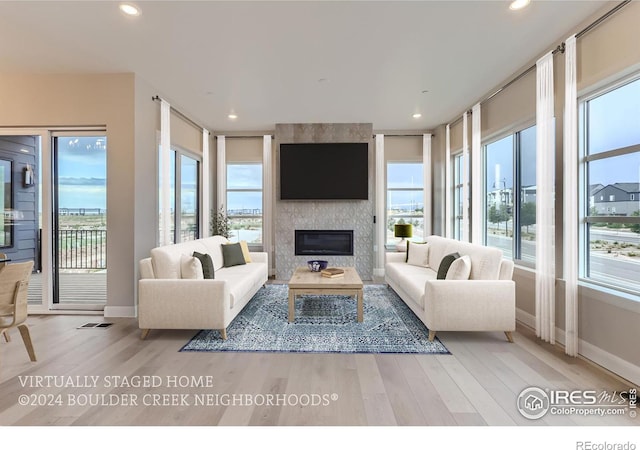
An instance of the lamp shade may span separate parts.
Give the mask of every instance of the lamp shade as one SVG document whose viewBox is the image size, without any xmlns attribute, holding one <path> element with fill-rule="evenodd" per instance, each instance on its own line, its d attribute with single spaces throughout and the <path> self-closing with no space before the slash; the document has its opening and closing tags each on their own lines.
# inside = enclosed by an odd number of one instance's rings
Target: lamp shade
<svg viewBox="0 0 640 450">
<path fill-rule="evenodd" d="M 412 237 L 412 225 L 410 224 L 395 224 L 394 227 L 394 237 L 408 238 Z"/>
</svg>

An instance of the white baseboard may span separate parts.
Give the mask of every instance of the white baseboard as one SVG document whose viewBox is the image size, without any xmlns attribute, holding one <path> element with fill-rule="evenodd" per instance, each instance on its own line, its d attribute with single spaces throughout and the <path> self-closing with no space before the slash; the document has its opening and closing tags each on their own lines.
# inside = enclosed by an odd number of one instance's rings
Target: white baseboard
<svg viewBox="0 0 640 450">
<path fill-rule="evenodd" d="M 578 351 L 579 355 L 632 382 L 640 387 L 640 367 L 633 364 L 584 340 L 579 339 L 578 344 Z M 516 309 L 516 319 L 522 323 L 530 327 L 535 329 L 535 316 L 521 309 Z M 556 342 L 562 345 L 566 344 L 565 335 L 565 331 L 556 327 Z"/>
<path fill-rule="evenodd" d="M 136 318 L 136 308 L 133 306 L 105 306 L 104 311 L 104 317 L 119 317 Z"/>
<path fill-rule="evenodd" d="M 590 343 L 583 340 L 579 340 L 578 348 L 579 354 L 588 359 L 626 379 L 638 386 L 640 386 L 640 367 L 633 364 Z"/>
<path fill-rule="evenodd" d="M 380 277 L 384 277 L 385 273 L 385 272 L 384 268 L 380 269 L 378 268 L 374 268 L 373 273 L 374 276 Z"/>
</svg>

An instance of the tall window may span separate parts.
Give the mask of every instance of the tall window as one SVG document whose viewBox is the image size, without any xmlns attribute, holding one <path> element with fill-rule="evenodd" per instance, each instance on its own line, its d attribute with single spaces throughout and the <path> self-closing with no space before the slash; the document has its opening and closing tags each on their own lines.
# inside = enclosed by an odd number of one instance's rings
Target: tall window
<svg viewBox="0 0 640 450">
<path fill-rule="evenodd" d="M 454 191 L 452 196 L 453 202 L 452 215 L 453 213 L 453 239 L 462 240 L 463 208 L 463 171 L 464 157 L 462 153 L 460 153 L 453 156 L 453 187 Z"/>
<path fill-rule="evenodd" d="M 531 264 L 535 264 L 536 209 L 536 130 L 534 126 L 485 145 L 485 241 L 487 245 L 502 249 L 505 257 Z"/>
<path fill-rule="evenodd" d="M 201 161 L 178 148 L 172 148 L 170 154 L 170 214 L 171 228 L 170 239 L 171 243 L 190 241 L 199 238 L 199 203 L 200 181 L 199 170 Z M 162 171 L 160 171 L 160 190 L 162 185 Z M 160 191 L 159 199 L 161 203 L 162 192 Z M 162 230 L 162 220 L 160 220 L 160 230 Z"/>
<path fill-rule="evenodd" d="M 410 163 L 388 162 L 387 168 L 387 244 L 395 244 L 399 240 L 394 235 L 394 225 L 400 223 L 412 225 L 413 236 L 410 240 L 419 241 L 424 240 L 424 201 L 423 192 L 424 186 L 423 163 Z"/>
<path fill-rule="evenodd" d="M 235 241 L 245 240 L 250 245 L 262 245 L 262 239 L 263 221 L 262 216 L 263 194 L 262 167 L 262 163 L 227 163 L 227 202 L 226 207 L 230 225 L 230 240 Z"/>
<path fill-rule="evenodd" d="M 582 158 L 581 164 L 584 190 L 582 197 L 582 206 L 585 219 L 581 226 L 583 240 L 581 276 L 589 280 L 615 288 L 627 290 L 637 293 L 640 287 L 640 78 L 581 101 L 579 122 L 580 147 Z"/>
</svg>

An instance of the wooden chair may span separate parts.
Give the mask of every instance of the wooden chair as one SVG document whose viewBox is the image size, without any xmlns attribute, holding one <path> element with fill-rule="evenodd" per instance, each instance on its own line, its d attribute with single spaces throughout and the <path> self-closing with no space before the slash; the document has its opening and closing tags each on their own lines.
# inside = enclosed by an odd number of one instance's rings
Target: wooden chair
<svg viewBox="0 0 640 450">
<path fill-rule="evenodd" d="M 21 335 L 31 361 L 36 361 L 36 358 L 27 324 L 24 323 L 27 317 L 27 295 L 29 279 L 33 268 L 33 261 L 23 263 L 7 264 L 0 270 L 0 334 L 4 335 L 7 342 L 11 342 L 7 331 L 12 328 L 17 327 Z"/>
</svg>

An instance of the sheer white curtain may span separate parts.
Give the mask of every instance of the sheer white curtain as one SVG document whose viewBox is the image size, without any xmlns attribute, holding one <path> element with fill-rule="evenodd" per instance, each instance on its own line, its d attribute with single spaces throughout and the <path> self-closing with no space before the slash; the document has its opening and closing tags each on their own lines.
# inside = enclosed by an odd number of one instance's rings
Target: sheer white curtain
<svg viewBox="0 0 640 450">
<path fill-rule="evenodd" d="M 171 218 L 170 211 L 171 207 L 170 198 L 170 159 L 171 149 L 170 122 L 171 108 L 169 103 L 161 99 L 160 147 L 161 187 L 160 185 L 161 199 L 160 215 L 161 223 L 160 245 L 167 245 L 171 243 Z"/>
<path fill-rule="evenodd" d="M 563 175 L 564 185 L 564 198 L 563 205 L 564 211 L 563 250 L 565 289 L 565 352 L 571 356 L 576 356 L 578 351 L 578 225 L 576 221 L 578 217 L 578 168 L 577 77 L 576 38 L 574 34 L 565 41 L 565 71 L 564 140 L 563 147 L 564 171 Z"/>
<path fill-rule="evenodd" d="M 263 251 L 268 253 L 268 268 L 271 275 L 272 247 L 272 222 L 273 201 L 272 148 L 272 135 L 263 135 L 263 214 L 262 218 L 263 230 Z"/>
<path fill-rule="evenodd" d="M 209 141 L 210 135 L 209 131 L 203 128 L 202 131 L 202 180 L 201 187 L 202 191 L 201 196 L 201 222 L 200 237 L 206 237 L 210 236 L 210 210 L 211 206 L 210 201 L 210 153 Z"/>
<path fill-rule="evenodd" d="M 472 230 L 471 234 L 472 242 L 478 244 L 482 244 L 483 236 L 483 180 L 482 150 L 481 147 L 481 105 L 478 103 L 472 107 L 472 131 L 471 172 L 471 180 L 472 184 L 471 193 L 472 219 L 471 217 Z"/>
<path fill-rule="evenodd" d="M 225 212 L 227 207 L 226 202 L 226 141 L 224 135 L 219 135 L 217 138 L 217 203 L 216 208 L 218 209 L 222 208 Z"/>
<path fill-rule="evenodd" d="M 448 238 L 452 238 L 452 192 L 453 188 L 452 184 L 451 163 L 450 124 L 446 124 L 445 141 L 445 209 L 444 207 L 445 215 L 445 225 L 444 236 Z"/>
<path fill-rule="evenodd" d="M 554 228 L 554 116 L 553 54 L 549 52 L 537 61 L 536 116 L 537 143 L 536 156 L 536 303 L 536 333 L 538 337 L 553 344 L 555 340 L 555 303 Z"/>
<path fill-rule="evenodd" d="M 462 203 L 463 207 L 462 218 L 461 240 L 465 242 L 469 242 L 469 180 L 470 172 L 469 168 L 470 164 L 469 158 L 468 139 L 468 114 L 466 111 L 463 115 L 463 129 L 462 144 L 463 148 L 462 152 L 463 160 L 463 172 L 462 181 L 463 185 L 462 190 Z"/>
<path fill-rule="evenodd" d="M 423 134 L 423 177 L 424 181 L 423 198 L 423 237 L 431 236 L 432 232 L 431 224 L 432 216 L 432 177 L 431 164 L 432 142 L 432 134 Z"/>
<path fill-rule="evenodd" d="M 386 200 L 385 189 L 385 171 L 384 148 L 384 134 L 375 134 L 375 181 L 376 203 L 375 207 L 376 211 L 376 232 L 377 240 L 376 245 L 377 249 L 376 256 L 376 262 L 374 270 L 374 275 L 379 276 L 384 276 L 385 255 L 386 235 L 386 221 L 385 204 Z"/>
</svg>

